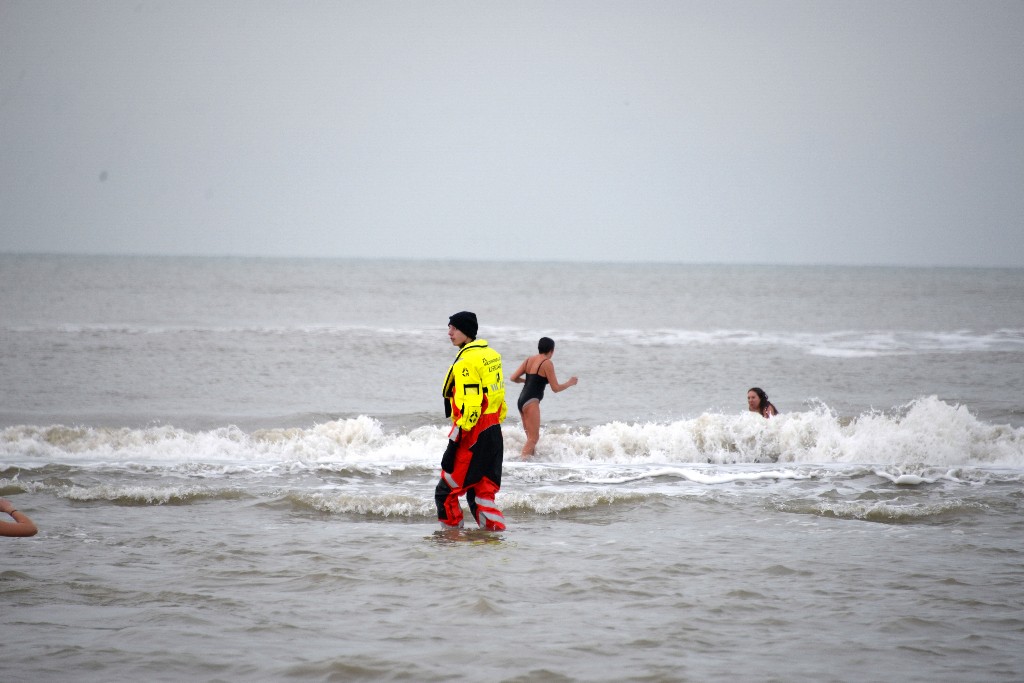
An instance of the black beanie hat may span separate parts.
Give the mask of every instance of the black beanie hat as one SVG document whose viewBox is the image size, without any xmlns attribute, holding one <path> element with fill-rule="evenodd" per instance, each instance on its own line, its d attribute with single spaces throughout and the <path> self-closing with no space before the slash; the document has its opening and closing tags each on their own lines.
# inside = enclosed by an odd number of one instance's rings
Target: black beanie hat
<svg viewBox="0 0 1024 683">
<path fill-rule="evenodd" d="M 474 312 L 462 311 L 450 316 L 449 323 L 468 337 L 472 339 L 476 338 L 478 327 L 477 317 Z"/>
</svg>

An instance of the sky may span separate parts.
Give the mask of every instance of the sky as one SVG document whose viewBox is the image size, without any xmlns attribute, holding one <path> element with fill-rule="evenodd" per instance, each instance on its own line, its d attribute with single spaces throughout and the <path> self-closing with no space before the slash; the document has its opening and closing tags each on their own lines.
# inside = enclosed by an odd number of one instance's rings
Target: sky
<svg viewBox="0 0 1024 683">
<path fill-rule="evenodd" d="M 1024 1 L 587 0 L 494 2 L 187 0 L 0 0 L 0 252 L 643 262 L 1024 267 Z"/>
</svg>

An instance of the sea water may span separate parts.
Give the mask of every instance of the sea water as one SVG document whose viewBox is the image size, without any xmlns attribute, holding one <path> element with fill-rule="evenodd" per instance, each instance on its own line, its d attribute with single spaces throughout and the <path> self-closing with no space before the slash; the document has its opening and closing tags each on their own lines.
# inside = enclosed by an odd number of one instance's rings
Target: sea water
<svg viewBox="0 0 1024 683">
<path fill-rule="evenodd" d="M 0 256 L 0 493 L 37 521 L 41 532 L 30 539 L 4 539 L 0 582 L 5 622 L 0 681 L 485 680 L 1017 681 L 1024 676 L 1024 300 L 1024 271 L 1016 270 L 25 256 Z M 447 434 L 439 389 L 455 351 L 447 337 L 447 316 L 465 308 L 478 313 L 481 336 L 504 355 L 506 376 L 549 335 L 560 381 L 577 374 L 579 386 L 544 398 L 538 455 L 519 459 L 524 439 L 510 383 L 503 486 L 497 499 L 510 525 L 505 533 L 439 530 L 432 495 Z M 762 386 L 782 413 L 769 421 L 746 411 L 746 390 Z"/>
</svg>

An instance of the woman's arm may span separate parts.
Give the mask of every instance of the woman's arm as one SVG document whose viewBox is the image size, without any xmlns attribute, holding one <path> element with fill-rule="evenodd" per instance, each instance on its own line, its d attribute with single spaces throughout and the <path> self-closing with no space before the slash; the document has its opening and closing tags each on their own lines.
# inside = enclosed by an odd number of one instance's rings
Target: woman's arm
<svg viewBox="0 0 1024 683">
<path fill-rule="evenodd" d="M 9 515 L 16 521 L 13 523 L 0 523 L 0 536 L 17 537 L 27 537 L 34 536 L 38 531 L 37 527 L 31 519 L 26 515 L 16 510 L 10 501 L 0 498 L 0 511 Z"/>
<path fill-rule="evenodd" d="M 558 393 L 570 387 L 574 386 L 578 383 L 578 379 L 576 376 L 572 376 L 566 383 L 562 384 L 558 383 L 554 367 L 553 362 L 549 361 L 543 369 L 543 375 L 547 378 L 549 385 L 554 392 Z"/>
<path fill-rule="evenodd" d="M 509 379 L 515 383 L 524 383 L 525 381 L 524 376 L 527 362 L 525 359 L 522 364 L 518 367 Z"/>
</svg>

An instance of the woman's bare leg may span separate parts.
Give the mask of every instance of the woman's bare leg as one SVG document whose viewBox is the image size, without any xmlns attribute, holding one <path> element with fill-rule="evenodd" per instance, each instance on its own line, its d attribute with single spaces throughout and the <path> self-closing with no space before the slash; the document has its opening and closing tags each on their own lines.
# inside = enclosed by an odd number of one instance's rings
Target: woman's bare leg
<svg viewBox="0 0 1024 683">
<path fill-rule="evenodd" d="M 525 458 L 534 455 L 536 446 L 539 439 L 540 414 L 539 401 L 533 401 L 523 406 L 522 419 L 524 430 L 526 434 L 526 441 L 521 452 L 521 456 Z"/>
</svg>

